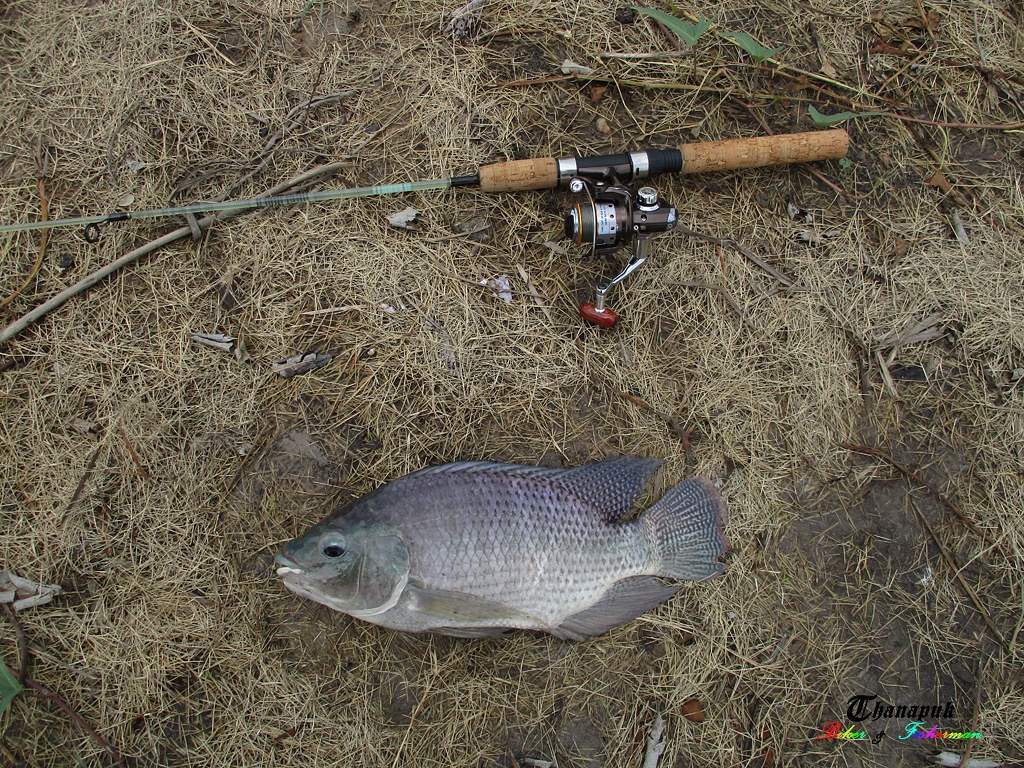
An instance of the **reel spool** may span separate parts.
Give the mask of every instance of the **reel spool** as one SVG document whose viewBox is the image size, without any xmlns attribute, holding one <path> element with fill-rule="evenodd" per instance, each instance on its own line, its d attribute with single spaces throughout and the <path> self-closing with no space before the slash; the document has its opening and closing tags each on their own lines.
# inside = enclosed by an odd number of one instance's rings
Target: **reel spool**
<svg viewBox="0 0 1024 768">
<path fill-rule="evenodd" d="M 570 190 L 576 193 L 587 192 L 587 200 L 577 202 L 564 217 L 565 235 L 576 244 L 589 246 L 591 258 L 611 255 L 633 242 L 634 250 L 624 269 L 612 280 L 597 287 L 595 302 L 581 305 L 580 311 L 584 319 L 603 327 L 612 327 L 618 320 L 617 313 L 605 306 L 606 295 L 611 288 L 623 280 L 642 265 L 650 255 L 651 236 L 673 230 L 677 219 L 675 208 L 659 198 L 656 188 L 646 186 L 639 189 L 635 198 L 628 188 L 616 185 L 602 186 L 581 178 L 574 178 L 570 183 Z"/>
</svg>

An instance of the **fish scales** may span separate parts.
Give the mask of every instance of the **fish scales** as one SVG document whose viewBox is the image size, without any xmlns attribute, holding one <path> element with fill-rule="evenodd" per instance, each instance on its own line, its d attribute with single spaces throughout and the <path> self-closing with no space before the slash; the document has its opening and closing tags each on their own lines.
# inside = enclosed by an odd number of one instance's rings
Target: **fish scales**
<svg viewBox="0 0 1024 768">
<path fill-rule="evenodd" d="M 712 485 L 699 477 L 675 487 L 660 502 L 632 522 L 621 521 L 660 461 L 622 457 L 567 471 L 479 462 L 446 465 L 416 472 L 382 486 L 290 543 L 278 557 L 280 575 L 293 592 L 392 629 L 476 636 L 517 628 L 541 630 L 576 639 L 608 630 L 668 599 L 679 588 L 663 586 L 655 577 L 702 580 L 722 571 L 717 559 L 726 549 L 723 531 L 725 507 Z"/>
</svg>

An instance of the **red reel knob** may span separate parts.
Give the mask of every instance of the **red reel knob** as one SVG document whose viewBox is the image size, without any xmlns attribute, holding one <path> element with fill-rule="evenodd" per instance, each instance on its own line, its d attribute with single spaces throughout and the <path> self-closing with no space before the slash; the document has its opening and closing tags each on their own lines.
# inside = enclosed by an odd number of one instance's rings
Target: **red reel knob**
<svg viewBox="0 0 1024 768">
<path fill-rule="evenodd" d="M 613 311 L 607 307 L 602 310 L 597 310 L 593 303 L 585 303 L 580 308 L 580 313 L 585 320 L 603 327 L 609 328 L 615 325 L 618 319 L 618 315 Z"/>
</svg>

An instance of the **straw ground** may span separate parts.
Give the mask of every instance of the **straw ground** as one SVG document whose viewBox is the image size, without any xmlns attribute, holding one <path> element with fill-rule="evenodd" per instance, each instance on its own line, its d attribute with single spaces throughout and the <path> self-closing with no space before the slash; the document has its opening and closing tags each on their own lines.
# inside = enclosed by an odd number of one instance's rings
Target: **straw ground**
<svg viewBox="0 0 1024 768">
<path fill-rule="evenodd" d="M 850 122 L 850 162 L 657 180 L 685 228 L 716 239 L 674 233 L 657 242 L 655 258 L 612 301 L 624 320 L 610 333 L 583 326 L 575 308 L 617 267 L 556 253 L 566 192 L 487 195 L 471 190 L 308 206 L 238 217 L 148 254 L 35 323 L 1 348 L 0 553 L 4 569 L 66 589 L 54 602 L 0 621 L 0 655 L 66 704 L 25 689 L 3 716 L 0 754 L 11 765 L 522 766 L 537 758 L 565 766 L 640 766 L 646 730 L 660 712 L 669 726 L 663 766 L 922 765 L 928 753 L 966 743 L 902 739 L 908 718 L 864 722 L 873 742 L 816 738 L 862 693 L 895 704 L 953 704 L 942 728 L 982 733 L 971 756 L 1020 761 L 1024 442 L 1024 238 L 1022 17 L 1013 2 L 674 4 L 677 15 L 706 16 L 716 25 L 684 56 L 659 27 L 618 7 L 570 2 L 485 2 L 457 40 L 444 30 L 454 4 L 327 1 L 292 31 L 302 3 L 6 2 L 0 17 L 0 210 L 5 221 L 62 216 L 259 193 L 314 167 L 346 161 L 321 187 L 447 177 L 502 158 L 588 154 L 813 128 L 807 110 L 885 112 Z M 421 466 L 472 458 L 569 467 L 618 453 L 665 458 L 650 496 L 697 472 L 720 481 L 731 510 L 729 570 L 717 581 L 687 586 L 670 604 L 604 636 L 578 645 L 524 633 L 500 642 L 400 636 L 297 599 L 273 575 L 272 556 L 282 544 L 342 501 Z M 184 222 L 109 225 L 95 246 L 70 231 L 54 231 L 35 277 L 38 239 L 20 234 L 1 241 L 0 288 L 11 321 L 87 274 Z M 334 356 L 327 366 L 287 380 L 270 371 L 273 362 L 314 348 Z M 782 52 L 762 66 L 720 34 L 743 30 Z M 191 341 L 192 333 L 223 333 L 244 339 L 250 361 Z M 419 231 L 390 228 L 385 216 L 410 205 L 421 211 Z M 793 280 L 786 288 L 726 241 L 730 238 Z M 514 288 L 510 304 L 475 283 L 505 274 Z M 562 76 L 565 58 L 595 69 L 591 80 Z M 689 700 L 702 703 L 703 723 L 682 716 Z M 601 59 L 602 52 L 673 55 Z"/>
</svg>

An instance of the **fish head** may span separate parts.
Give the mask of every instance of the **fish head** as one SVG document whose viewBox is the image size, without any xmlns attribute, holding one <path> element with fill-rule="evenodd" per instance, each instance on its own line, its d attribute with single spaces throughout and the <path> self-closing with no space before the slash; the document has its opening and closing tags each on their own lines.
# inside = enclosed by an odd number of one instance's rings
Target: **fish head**
<svg viewBox="0 0 1024 768">
<path fill-rule="evenodd" d="M 394 607 L 407 583 L 409 574 L 409 552 L 399 531 L 390 527 L 362 522 L 347 526 L 342 518 L 325 521 L 291 542 L 276 556 L 277 572 L 288 588 L 297 594 L 354 616 L 366 617 L 380 614 Z"/>
</svg>

